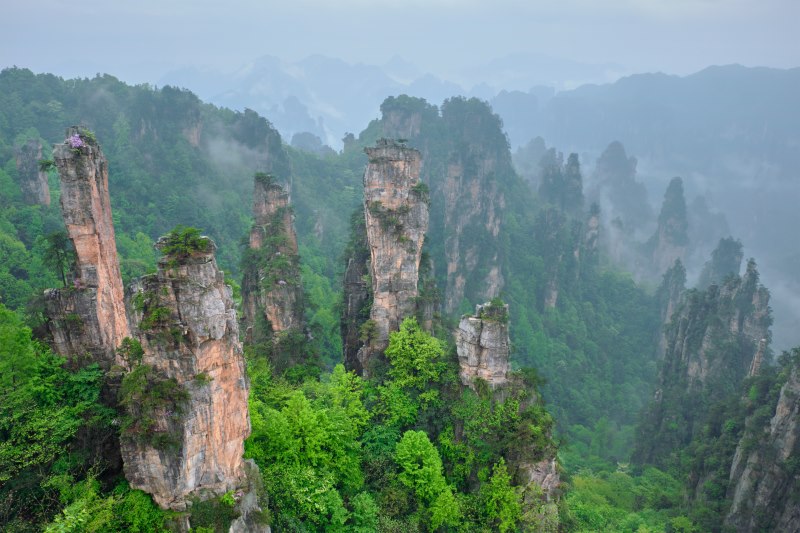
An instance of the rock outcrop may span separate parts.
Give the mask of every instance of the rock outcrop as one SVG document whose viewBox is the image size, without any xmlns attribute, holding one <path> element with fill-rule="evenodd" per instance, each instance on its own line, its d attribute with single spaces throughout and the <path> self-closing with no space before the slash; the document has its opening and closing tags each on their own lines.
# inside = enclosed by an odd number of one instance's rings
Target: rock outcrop
<svg viewBox="0 0 800 533">
<path fill-rule="evenodd" d="M 429 234 L 431 241 L 445 243 L 443 248 L 432 252 L 432 258 L 443 289 L 442 302 L 444 312 L 453 313 L 466 301 L 487 300 L 498 296 L 505 283 L 502 271 L 503 260 L 498 237 L 506 203 L 503 182 L 514 175 L 508 145 L 499 120 L 486 103 L 475 99 L 452 98 L 443 104 L 440 110 L 421 99 L 401 96 L 389 98 L 382 104 L 381 132 L 386 137 L 408 139 L 409 144 L 419 149 L 425 162 L 421 179 L 430 186 L 432 206 Z"/>
<path fill-rule="evenodd" d="M 369 270 L 371 279 L 373 300 L 370 312 L 370 321 L 374 327 L 366 344 L 359 350 L 357 357 L 363 370 L 368 373 L 370 360 L 388 346 L 389 333 L 398 329 L 401 320 L 415 313 L 422 248 L 428 224 L 427 188 L 419 180 L 421 161 L 420 152 L 395 141 L 380 139 L 375 147 L 365 149 L 369 160 L 364 176 L 364 203 L 367 241 L 370 255 Z"/>
<path fill-rule="evenodd" d="M 747 436 L 739 443 L 732 462 L 728 497 L 732 503 L 724 524 L 733 531 L 742 532 L 771 531 L 794 532 L 800 530 L 800 466 L 798 459 L 800 455 L 800 366 L 795 365 L 782 389 L 772 418 L 755 443 L 749 443 Z"/>
<path fill-rule="evenodd" d="M 663 359 L 666 352 L 668 343 L 667 332 L 667 327 L 676 309 L 680 302 L 685 289 L 686 279 L 686 272 L 684 267 L 680 260 L 676 260 L 672 267 L 666 271 L 662 278 L 662 282 L 657 290 L 656 295 L 660 308 L 660 315 L 662 327 L 658 334 L 657 356 L 659 360 Z"/>
<path fill-rule="evenodd" d="M 688 235 L 688 222 L 686 205 L 681 178 L 675 177 L 670 182 L 666 192 L 658 220 L 658 228 L 646 245 L 650 254 L 651 271 L 647 277 L 656 277 L 662 274 L 678 260 L 685 262 L 689 244 Z"/>
<path fill-rule="evenodd" d="M 124 338 L 130 335 L 123 297 L 123 289 L 116 249 L 108 188 L 108 165 L 100 147 L 92 135 L 76 126 L 68 129 L 66 141 L 55 147 L 54 157 L 59 173 L 61 188 L 61 208 L 68 235 L 74 246 L 76 257 L 73 287 L 47 291 L 45 296 L 48 325 L 54 350 L 63 355 L 73 357 L 89 354 L 92 361 L 99 363 L 106 370 L 121 362 L 115 352 Z"/>
<path fill-rule="evenodd" d="M 42 158 L 42 145 L 38 139 L 30 139 L 20 147 L 16 147 L 14 151 L 18 180 L 25 202 L 32 205 L 37 205 L 49 206 L 51 202 L 47 173 L 40 167 L 39 162 Z"/>
<path fill-rule="evenodd" d="M 351 238 L 346 255 L 347 259 L 343 282 L 343 303 L 341 323 L 341 332 L 343 343 L 343 353 L 345 367 L 361 375 L 364 370 L 357 356 L 364 343 L 365 338 L 362 334 L 361 328 L 369 319 L 372 300 L 371 295 L 371 286 L 369 272 L 370 255 L 367 240 L 365 223 L 363 214 L 358 214 L 351 222 Z"/>
<path fill-rule="evenodd" d="M 476 379 L 484 380 L 492 390 L 504 385 L 508 382 L 510 347 L 508 327 L 508 306 L 489 302 L 482 305 L 477 305 L 473 316 L 466 315 L 462 317 L 455 335 L 455 340 L 460 370 L 459 374 L 463 385 L 475 389 Z"/>
<path fill-rule="evenodd" d="M 517 398 L 521 412 L 538 400 L 538 393 L 527 386 L 521 376 L 512 374 L 510 370 L 510 343 L 508 323 L 509 317 L 508 305 L 498 299 L 476 306 L 475 314 L 463 316 L 454 334 L 460 370 L 459 374 L 462 384 L 481 395 L 487 386 L 493 402 L 502 402 L 510 398 Z M 515 472 L 515 482 L 523 489 L 524 503 L 527 509 L 540 508 L 542 500 L 549 503 L 559 496 L 561 482 L 554 450 L 545 451 L 529 446 L 507 455 L 506 459 Z M 549 509 L 548 514 L 553 515 L 554 509 Z"/>
<path fill-rule="evenodd" d="M 720 284 L 730 275 L 739 276 L 742 261 L 744 257 L 742 242 L 729 237 L 728 238 L 720 239 L 718 244 L 712 253 L 712 257 L 705 265 L 698 281 L 698 288 L 705 289 L 714 284 Z"/>
<path fill-rule="evenodd" d="M 125 474 L 132 487 L 148 492 L 161 507 L 184 511 L 191 498 L 204 500 L 247 485 L 243 461 L 243 443 L 250 432 L 248 413 L 248 387 L 238 325 L 230 288 L 226 284 L 214 258 L 214 245 L 208 238 L 198 238 L 188 250 L 173 254 L 168 240 L 162 239 L 157 246 L 168 253 L 159 261 L 158 273 L 138 279 L 130 288 L 131 316 L 142 349 L 141 360 L 131 362 L 133 369 L 123 380 L 120 399 L 130 418 L 122 431 L 122 450 Z"/>
<path fill-rule="evenodd" d="M 771 338 L 769 329 L 772 322 L 769 305 L 769 291 L 760 284 L 755 262 L 750 260 L 744 275 L 728 277 L 723 285 L 711 285 L 706 291 L 692 290 L 685 293 L 665 328 L 666 347 L 654 400 L 642 425 L 643 436 L 635 457 L 640 462 L 663 465 L 670 453 L 687 445 L 705 422 L 706 413 L 704 408 L 737 394 L 743 380 L 750 373 L 756 359 L 765 359 L 764 352 Z"/>
<path fill-rule="evenodd" d="M 255 175 L 253 212 L 255 221 L 249 236 L 249 256 L 246 260 L 242 292 L 244 321 L 248 328 L 256 327 L 259 319 L 265 318 L 273 335 L 292 329 L 302 331 L 303 327 L 302 290 L 300 279 L 297 237 L 294 228 L 289 193 L 268 174 L 259 173 Z"/>
</svg>

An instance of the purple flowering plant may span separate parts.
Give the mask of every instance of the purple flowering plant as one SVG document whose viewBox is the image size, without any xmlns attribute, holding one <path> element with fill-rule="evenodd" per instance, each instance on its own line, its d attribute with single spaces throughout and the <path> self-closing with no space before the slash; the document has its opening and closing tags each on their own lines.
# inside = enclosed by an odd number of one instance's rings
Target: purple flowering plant
<svg viewBox="0 0 800 533">
<path fill-rule="evenodd" d="M 71 148 L 75 149 L 83 147 L 85 145 L 84 142 L 79 135 L 78 133 L 74 134 L 68 138 L 68 142 Z"/>
</svg>

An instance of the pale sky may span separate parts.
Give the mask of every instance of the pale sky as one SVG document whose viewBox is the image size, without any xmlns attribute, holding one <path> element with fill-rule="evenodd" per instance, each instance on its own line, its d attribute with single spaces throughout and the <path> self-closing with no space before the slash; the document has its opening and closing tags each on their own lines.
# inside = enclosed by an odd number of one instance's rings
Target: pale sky
<svg viewBox="0 0 800 533">
<path fill-rule="evenodd" d="M 90 76 L 103 71 L 130 82 L 156 82 L 165 72 L 185 65 L 232 70 L 260 56 L 271 55 L 291 61 L 317 53 L 353 62 L 380 64 L 397 55 L 439 76 L 513 53 L 529 53 L 591 64 L 617 64 L 627 73 L 651 71 L 687 74 L 713 64 L 740 63 L 749 66 L 800 67 L 800 0 L 327 0 L 236 0 L 213 2 L 206 0 L 25 0 L 5 3 L 0 21 L 0 67 L 15 65 L 66 76 Z"/>
</svg>

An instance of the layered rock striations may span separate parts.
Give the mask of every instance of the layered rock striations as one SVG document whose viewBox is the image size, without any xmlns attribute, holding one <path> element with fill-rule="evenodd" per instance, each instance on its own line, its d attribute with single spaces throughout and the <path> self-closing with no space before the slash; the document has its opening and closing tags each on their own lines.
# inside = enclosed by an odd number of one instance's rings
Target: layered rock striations
<svg viewBox="0 0 800 533">
<path fill-rule="evenodd" d="M 131 362 L 132 370 L 123 381 L 120 400 L 129 415 L 121 433 L 125 475 L 132 487 L 148 492 L 161 507 L 184 511 L 190 498 L 206 499 L 245 487 L 247 483 L 243 458 L 243 443 L 251 431 L 248 415 L 248 387 L 238 325 L 230 288 L 216 264 L 213 244 L 208 238 L 200 238 L 179 252 L 172 251 L 169 240 L 161 240 L 158 245 L 167 254 L 159 261 L 158 273 L 138 279 L 131 287 L 131 316 L 142 350 Z"/>
<path fill-rule="evenodd" d="M 47 173 L 40 165 L 42 158 L 42 145 L 38 139 L 30 139 L 23 145 L 15 148 L 14 153 L 18 179 L 25 203 L 37 205 L 49 206 L 51 202 Z"/>
<path fill-rule="evenodd" d="M 369 266 L 373 299 L 369 317 L 372 327 L 365 344 L 358 352 L 357 358 L 362 368 L 368 371 L 370 360 L 388 346 L 389 333 L 398 329 L 401 320 L 415 313 L 422 248 L 428 224 L 427 189 L 420 180 L 421 157 L 419 152 L 395 141 L 380 139 L 375 147 L 365 149 L 369 160 L 364 176 L 364 204 L 367 242 L 370 257 Z"/>
<path fill-rule="evenodd" d="M 475 314 L 462 316 L 455 334 L 455 338 L 460 370 L 459 375 L 463 385 L 474 389 L 477 378 L 484 381 L 494 390 L 508 382 L 510 347 L 508 327 L 508 306 L 489 302 L 485 304 L 476 306 Z"/>
<path fill-rule="evenodd" d="M 725 526 L 731 530 L 743 533 L 759 531 L 797 531 L 800 526 L 800 451 L 800 366 L 795 365 L 782 389 L 773 415 L 767 426 L 755 439 L 744 437 L 737 447 L 732 463 L 728 491 L 731 507 L 725 519 Z"/>
<path fill-rule="evenodd" d="M 505 181 L 514 175 L 508 145 L 499 120 L 486 103 L 475 99 L 451 98 L 442 105 L 441 110 L 420 99 L 402 96 L 388 99 L 382 104 L 381 133 L 387 137 L 408 139 L 410 144 L 420 149 L 425 165 L 422 171 L 423 182 L 429 184 L 432 203 L 430 235 L 431 242 L 443 242 L 445 247 L 432 250 L 432 257 L 443 292 L 442 299 L 445 312 L 453 313 L 467 300 L 485 300 L 498 296 L 505 283 L 502 271 L 503 260 L 498 237 L 506 204 Z"/>
<path fill-rule="evenodd" d="M 510 373 L 510 341 L 508 325 L 508 305 L 496 299 L 475 307 L 475 315 L 464 315 L 454 333 L 459 365 L 459 376 L 463 385 L 480 394 L 483 386 L 487 386 L 491 392 L 493 402 L 499 403 L 511 398 L 519 402 L 519 411 L 523 412 L 538 400 L 538 393 L 527 387 L 521 376 Z M 514 470 L 517 484 L 524 488 L 523 496 L 526 507 L 537 507 L 539 498 L 550 502 L 558 497 L 561 482 L 554 450 L 538 450 L 533 446 L 526 446 L 505 457 Z"/>
<path fill-rule="evenodd" d="M 113 365 L 121 362 L 114 351 L 130 333 L 123 298 L 123 289 L 116 248 L 108 188 L 108 165 L 100 147 L 92 135 L 76 126 L 68 130 L 66 142 L 55 146 L 54 157 L 59 173 L 61 188 L 61 209 L 68 234 L 76 253 L 73 287 L 47 291 L 45 295 L 46 313 L 49 318 L 48 326 L 54 350 L 63 355 L 72 357 L 89 354 L 91 359 L 107 370 Z"/>
<path fill-rule="evenodd" d="M 762 359 L 770 340 L 771 315 L 768 290 L 760 284 L 755 262 L 751 259 L 743 276 L 729 276 L 722 285 L 711 285 L 706 291 L 692 290 L 685 293 L 665 328 L 666 348 L 654 401 L 642 425 L 643 436 L 636 456 L 638 461 L 654 464 L 664 464 L 670 454 L 688 444 L 705 422 L 706 408 L 735 394 L 757 359 Z"/>
<path fill-rule="evenodd" d="M 248 328 L 258 327 L 258 320 L 265 319 L 272 335 L 292 330 L 303 331 L 302 289 L 300 277 L 297 238 L 294 228 L 289 194 L 271 175 L 259 173 L 255 176 L 253 209 L 255 221 L 250 233 L 248 257 L 245 261 L 242 291 L 244 321 Z"/>
</svg>

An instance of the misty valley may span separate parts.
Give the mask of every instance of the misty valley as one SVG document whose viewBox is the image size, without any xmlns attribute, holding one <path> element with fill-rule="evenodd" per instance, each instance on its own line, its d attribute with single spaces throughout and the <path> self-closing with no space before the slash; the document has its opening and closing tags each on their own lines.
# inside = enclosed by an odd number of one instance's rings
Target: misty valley
<svg viewBox="0 0 800 533">
<path fill-rule="evenodd" d="M 108 74 L 72 80 L 15 67 L 0 71 L 0 530 L 11 532 L 491 532 L 800 532 L 800 252 L 798 236 L 800 69 L 713 67 L 689 76 L 639 75 L 565 91 L 503 91 L 487 99 L 446 94 L 436 102 L 398 92 L 366 96 L 348 113 L 330 113 L 330 123 L 358 131 L 338 136 L 308 114 L 313 97 L 255 111 L 247 105 L 259 83 L 225 93 L 229 107 L 206 102 L 187 88 L 127 84 Z"/>
</svg>

